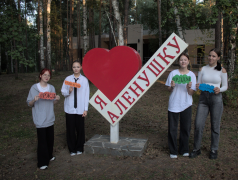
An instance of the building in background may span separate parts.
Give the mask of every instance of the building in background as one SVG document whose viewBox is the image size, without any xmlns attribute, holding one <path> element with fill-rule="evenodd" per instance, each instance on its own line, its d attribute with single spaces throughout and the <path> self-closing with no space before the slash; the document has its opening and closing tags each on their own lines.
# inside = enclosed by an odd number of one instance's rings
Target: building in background
<svg viewBox="0 0 238 180">
<path fill-rule="evenodd" d="M 207 63 L 207 57 L 209 53 L 209 50 L 215 47 L 215 31 L 214 29 L 204 30 L 203 32 L 199 29 L 195 29 L 197 30 L 185 30 L 184 33 L 185 41 L 189 44 L 188 48 L 187 48 L 191 63 L 194 66 L 202 66 L 202 65 Z M 155 39 L 156 37 L 155 35 L 151 33 L 150 34 L 148 30 L 143 30 L 143 25 L 139 24 L 135 24 L 137 25 L 128 25 L 128 39 L 127 46 L 129 46 L 135 49 L 140 55 L 140 56 L 144 63 L 156 52 L 151 52 L 149 48 L 150 42 L 151 39 Z M 105 48 L 108 49 L 109 45 L 109 36 L 108 34 L 105 34 L 101 35 L 101 48 Z M 77 37 L 73 38 L 74 59 L 78 59 L 77 46 Z M 95 38 L 95 46 L 98 47 L 98 35 L 96 35 Z M 83 40 L 81 40 L 81 47 L 83 47 Z"/>
</svg>

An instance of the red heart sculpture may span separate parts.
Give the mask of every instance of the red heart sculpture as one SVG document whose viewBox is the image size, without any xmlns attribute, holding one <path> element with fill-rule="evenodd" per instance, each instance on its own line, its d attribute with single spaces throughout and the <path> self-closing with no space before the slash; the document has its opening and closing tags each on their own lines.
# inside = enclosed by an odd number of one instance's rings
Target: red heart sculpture
<svg viewBox="0 0 238 180">
<path fill-rule="evenodd" d="M 95 48 L 89 51 L 85 56 L 83 60 L 83 71 L 86 76 L 105 96 L 111 101 L 115 100 L 114 99 L 123 89 L 136 74 L 140 69 L 142 65 L 141 59 L 139 53 L 132 48 L 125 46 L 117 46 L 110 50 L 99 48 Z"/>
</svg>

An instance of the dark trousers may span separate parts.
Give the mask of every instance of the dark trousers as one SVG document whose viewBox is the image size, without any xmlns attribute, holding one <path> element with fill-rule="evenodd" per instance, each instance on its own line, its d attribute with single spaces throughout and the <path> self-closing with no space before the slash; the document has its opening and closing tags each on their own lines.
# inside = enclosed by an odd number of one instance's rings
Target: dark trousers
<svg viewBox="0 0 238 180">
<path fill-rule="evenodd" d="M 66 127 L 67 141 L 69 152 L 73 152 L 75 153 L 78 151 L 83 152 L 84 150 L 85 137 L 84 122 L 84 117 L 81 116 L 83 115 L 71 114 L 66 113 Z"/>
<path fill-rule="evenodd" d="M 201 144 L 203 131 L 208 114 L 210 111 L 211 125 L 211 150 L 218 150 L 219 143 L 220 129 L 220 125 L 223 109 L 223 105 L 222 94 L 220 93 L 216 95 L 217 94 L 206 92 L 207 91 L 202 91 L 199 98 L 199 102 L 195 121 L 194 140 L 194 150 L 198 150 L 201 148 Z"/>
<path fill-rule="evenodd" d="M 38 162 L 37 166 L 39 167 L 44 166 L 48 166 L 49 164 L 50 159 L 53 157 L 53 153 L 54 137 L 54 125 L 52 125 L 52 126 L 44 128 L 37 128 L 38 147 L 37 150 L 37 158 Z"/>
<path fill-rule="evenodd" d="M 179 117 L 180 115 L 180 128 L 179 147 L 179 152 L 180 154 L 189 153 L 189 138 L 191 127 L 191 122 L 192 108 L 191 106 L 181 112 L 177 113 L 176 113 L 168 111 L 168 142 L 169 146 L 170 154 L 176 155 L 178 154 L 177 141 L 177 131 L 178 127 Z"/>
</svg>

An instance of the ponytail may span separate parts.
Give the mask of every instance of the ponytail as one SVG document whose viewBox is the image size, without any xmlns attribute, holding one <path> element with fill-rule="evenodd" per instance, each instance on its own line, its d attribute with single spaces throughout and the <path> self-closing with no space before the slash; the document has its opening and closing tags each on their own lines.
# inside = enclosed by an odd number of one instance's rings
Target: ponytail
<svg viewBox="0 0 238 180">
<path fill-rule="evenodd" d="M 213 69 L 215 69 L 219 71 L 221 70 L 221 63 L 217 62 L 217 66 Z"/>
</svg>

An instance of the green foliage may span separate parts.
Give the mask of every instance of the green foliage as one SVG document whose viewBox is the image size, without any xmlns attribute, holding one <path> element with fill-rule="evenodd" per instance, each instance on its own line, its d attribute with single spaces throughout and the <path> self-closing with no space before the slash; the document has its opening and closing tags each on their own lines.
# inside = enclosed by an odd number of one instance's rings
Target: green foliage
<svg viewBox="0 0 238 180">
<path fill-rule="evenodd" d="M 28 35 L 31 39 L 35 40 L 39 37 L 31 30 L 31 27 L 26 26 L 24 21 L 19 22 L 18 18 L 18 14 L 19 12 L 14 9 L 15 8 L 9 5 L 5 5 L 0 8 L 1 15 L 0 20 L 0 25 L 1 23 L 0 31 L 4 35 L 0 36 L 0 42 L 2 42 L 8 55 L 12 57 L 13 60 L 17 60 L 20 64 L 22 64 L 26 66 L 33 67 L 35 64 L 32 57 L 28 59 L 26 59 L 24 53 L 27 48 L 28 47 L 24 46 L 26 38 L 26 34 L 25 33 L 27 29 L 28 31 Z M 21 18 L 24 16 L 22 12 L 20 12 L 20 16 Z M 33 46 L 30 46 L 30 50 L 31 48 Z"/>
<path fill-rule="evenodd" d="M 230 81 L 228 86 L 228 90 L 223 93 L 224 97 L 224 102 L 227 106 L 228 105 L 232 107 L 236 107 L 237 109 L 238 105 L 238 69 L 236 68 L 234 73 L 232 77 L 230 79 Z M 236 63 L 237 64 L 238 62 L 238 58 L 237 56 Z M 228 76 L 231 76 L 229 73 L 228 72 Z"/>
</svg>

